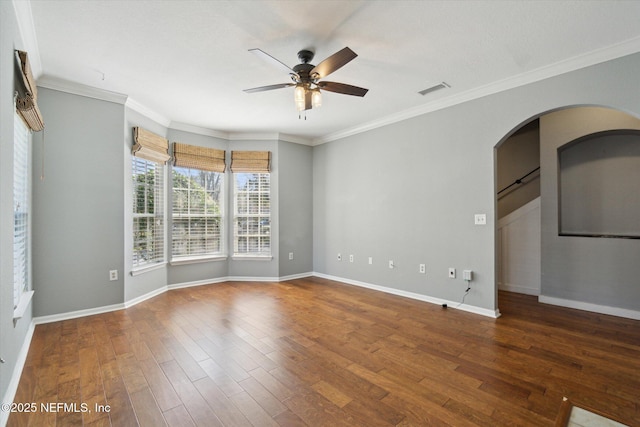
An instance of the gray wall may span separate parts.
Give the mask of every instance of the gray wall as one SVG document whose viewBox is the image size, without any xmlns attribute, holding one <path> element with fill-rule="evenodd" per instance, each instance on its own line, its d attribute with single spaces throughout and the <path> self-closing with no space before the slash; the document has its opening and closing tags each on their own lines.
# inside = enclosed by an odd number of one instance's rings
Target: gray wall
<svg viewBox="0 0 640 427">
<path fill-rule="evenodd" d="M 560 233 L 584 235 L 640 237 L 640 131 L 624 130 L 615 130 L 588 136 L 559 150 L 559 201 Z"/>
<path fill-rule="evenodd" d="M 496 192 L 500 191 L 536 168 L 540 166 L 540 154 L 539 125 L 537 120 L 510 137 L 496 149 L 496 165 L 497 169 L 496 184 Z M 540 184 L 539 173 L 537 172 L 524 179 L 522 184 L 516 184 L 499 195 L 497 205 L 499 219 L 540 196 Z"/>
<path fill-rule="evenodd" d="M 308 273 L 313 271 L 312 253 L 313 249 L 312 240 L 313 221 L 312 208 L 312 147 L 281 141 L 278 145 L 279 177 L 279 220 L 279 277 Z M 289 261 L 289 255 L 293 251 L 294 259 Z"/>
<path fill-rule="evenodd" d="M 465 289 L 464 281 L 447 279 L 447 268 L 472 269 L 477 274 L 465 303 L 490 310 L 496 309 L 495 276 L 495 242 L 494 147 L 516 128 L 545 112 L 572 105 L 605 105 L 639 115 L 640 86 L 635 81 L 640 69 L 640 55 L 635 54 L 478 99 L 314 148 L 314 270 L 322 273 L 459 302 Z M 620 307 L 639 306 L 640 287 L 620 294 L 611 289 L 596 290 L 595 300 Z M 639 259 L 637 243 L 624 242 L 628 251 L 613 250 L 616 256 L 600 254 L 607 271 L 615 270 L 619 262 L 626 266 L 630 258 Z M 581 276 L 553 275 L 549 277 L 545 273 L 543 292 L 558 291 L 557 284 L 570 279 L 573 290 L 582 286 Z M 569 259 L 582 256 L 585 250 L 564 247 L 569 254 L 554 263 L 557 273 Z M 474 213 L 487 213 L 488 226 L 473 226 Z M 355 255 L 356 263 L 335 260 L 338 252 Z M 418 263 L 426 263 L 427 276 L 418 274 Z M 392 258 L 398 268 L 389 269 L 386 262 Z M 374 265 L 366 264 L 367 256 L 374 256 Z M 558 292 L 565 296 L 578 296 L 575 292 Z"/>
<path fill-rule="evenodd" d="M 7 1 L 0 1 L 0 153 L 0 222 L 0 355 L 6 362 L 0 365 L 0 394 L 3 404 L 12 374 L 15 368 L 19 352 L 22 347 L 28 332 L 32 317 L 32 302 L 22 318 L 14 323 L 13 318 L 13 149 L 14 131 L 13 127 L 14 115 L 13 95 L 14 91 L 14 49 L 24 49 L 19 33 L 12 3 Z M 5 414 L 0 415 L 0 419 L 4 418 Z"/>
<path fill-rule="evenodd" d="M 39 104 L 46 121 L 45 142 L 43 146 L 41 132 L 33 136 L 33 259 L 34 315 L 42 316 L 122 303 L 124 299 L 123 260 L 124 236 L 122 232 L 124 226 L 122 134 L 124 123 L 124 105 L 47 89 L 39 88 Z M 109 281 L 109 270 L 117 269 L 120 273 L 118 281 Z M 42 156 L 44 156 L 44 179 L 40 181 Z"/>
<path fill-rule="evenodd" d="M 541 201 L 542 213 L 542 295 L 551 297 L 640 311 L 640 291 L 637 268 L 640 257 L 640 240 L 608 238 L 598 238 L 558 236 L 558 170 L 557 149 L 572 140 L 591 133 L 619 128 L 640 129 L 640 120 L 620 112 L 599 108 L 582 108 L 559 111 L 543 116 L 540 123 L 541 144 L 542 192 Z M 638 84 L 629 86 L 637 88 Z"/>
</svg>

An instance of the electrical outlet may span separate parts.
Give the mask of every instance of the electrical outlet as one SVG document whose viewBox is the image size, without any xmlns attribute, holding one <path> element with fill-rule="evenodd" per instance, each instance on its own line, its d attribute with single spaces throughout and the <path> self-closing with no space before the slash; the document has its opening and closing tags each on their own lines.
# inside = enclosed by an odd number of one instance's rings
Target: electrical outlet
<svg viewBox="0 0 640 427">
<path fill-rule="evenodd" d="M 394 267 L 394 262 L 393 260 L 389 260 L 389 264 L 388 264 L 390 269 L 393 269 Z"/>
<path fill-rule="evenodd" d="M 289 260 L 293 260 L 294 258 L 294 254 L 295 253 L 291 252 L 289 254 Z"/>
<path fill-rule="evenodd" d="M 448 277 L 452 279 L 456 278 L 456 269 L 454 268 L 449 268 L 448 271 Z"/>
<path fill-rule="evenodd" d="M 118 280 L 118 270 L 110 270 L 109 273 L 109 279 L 110 281 L 114 281 Z"/>
<path fill-rule="evenodd" d="M 342 261 L 342 258 L 341 253 L 338 253 L 337 255 L 337 259 L 338 261 Z"/>
<path fill-rule="evenodd" d="M 368 264 L 371 265 L 373 264 L 373 259 L 372 257 L 368 257 Z"/>
<path fill-rule="evenodd" d="M 424 274 L 426 274 L 426 265 L 424 264 L 419 264 L 419 273 Z"/>
<path fill-rule="evenodd" d="M 463 270 L 463 280 L 468 281 L 472 281 L 473 279 L 473 274 L 472 270 Z"/>
<path fill-rule="evenodd" d="M 351 254 L 350 253 L 349 258 L 350 263 L 353 263 L 354 261 L 354 256 L 355 255 Z"/>
<path fill-rule="evenodd" d="M 486 214 L 475 214 L 474 219 L 475 226 L 476 225 L 486 225 Z"/>
</svg>

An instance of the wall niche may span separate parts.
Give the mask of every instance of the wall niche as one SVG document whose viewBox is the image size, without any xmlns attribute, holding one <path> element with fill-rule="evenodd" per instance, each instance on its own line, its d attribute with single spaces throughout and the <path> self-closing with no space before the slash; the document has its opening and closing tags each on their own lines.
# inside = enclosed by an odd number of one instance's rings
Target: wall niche
<svg viewBox="0 0 640 427">
<path fill-rule="evenodd" d="M 640 130 L 620 129 L 594 133 L 582 137 L 568 143 L 558 149 L 558 192 L 559 236 L 572 236 L 640 239 Z"/>
</svg>

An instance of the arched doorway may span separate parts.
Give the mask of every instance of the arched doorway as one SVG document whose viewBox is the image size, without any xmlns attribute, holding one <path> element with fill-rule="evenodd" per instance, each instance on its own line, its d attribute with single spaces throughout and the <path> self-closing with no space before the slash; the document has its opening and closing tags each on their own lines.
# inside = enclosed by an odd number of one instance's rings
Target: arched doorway
<svg viewBox="0 0 640 427">
<path fill-rule="evenodd" d="M 583 236 L 561 236 L 559 230 L 558 188 L 559 184 L 558 161 L 558 149 L 572 141 L 593 133 L 618 129 L 640 129 L 640 119 L 615 109 L 596 106 L 570 106 L 547 111 L 523 121 L 504 137 L 495 147 L 495 162 L 496 254 L 496 290 L 536 294 L 541 302 L 629 317 L 640 315 L 640 307 L 635 306 L 639 292 L 632 284 L 637 283 L 633 273 L 640 248 L 640 241 L 627 239 L 590 239 Z M 530 202 L 531 196 L 524 195 L 532 190 L 521 190 L 539 185 L 539 244 L 537 254 L 539 261 L 526 254 L 516 254 L 519 265 L 509 265 L 510 260 L 501 253 L 501 241 L 504 237 L 499 230 L 500 220 Z M 523 142 L 523 135 L 536 126 L 538 127 L 539 161 L 539 171 L 531 174 L 512 186 L 520 189 L 511 190 L 511 199 L 518 198 L 520 202 L 501 203 L 499 194 L 505 187 L 534 169 L 535 165 L 523 161 L 531 147 L 523 148 L 526 144 L 533 145 L 531 141 Z M 522 270 L 522 260 L 527 258 L 530 265 L 539 264 L 539 284 L 538 291 L 528 283 L 517 283 Z M 522 163 L 521 168 L 511 168 L 523 173 L 505 184 L 505 178 L 498 176 L 509 168 L 501 167 L 500 162 Z M 519 224 L 509 230 L 511 242 L 536 240 L 526 233 L 518 235 L 522 228 Z M 499 156 L 498 152 L 505 147 L 515 155 Z M 508 280 L 515 283 L 502 283 L 505 270 L 509 275 Z M 517 244 L 508 249 L 519 249 Z"/>
</svg>

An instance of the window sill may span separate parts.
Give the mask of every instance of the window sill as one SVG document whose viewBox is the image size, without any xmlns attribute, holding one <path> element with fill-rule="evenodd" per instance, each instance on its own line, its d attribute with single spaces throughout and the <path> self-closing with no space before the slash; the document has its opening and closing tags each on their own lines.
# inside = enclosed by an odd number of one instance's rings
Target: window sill
<svg viewBox="0 0 640 427">
<path fill-rule="evenodd" d="M 232 256 L 232 261 L 270 261 L 274 258 L 270 255 L 266 255 L 262 256 L 258 255 L 236 255 Z"/>
<path fill-rule="evenodd" d="M 167 263 L 165 262 L 160 262 L 162 263 L 152 264 L 154 265 L 140 267 L 131 271 L 130 274 L 132 276 L 136 276 L 165 267 Z"/>
<path fill-rule="evenodd" d="M 22 318 L 34 294 L 34 290 L 30 291 L 24 292 L 23 293 L 20 298 L 20 301 L 18 305 L 14 310 L 13 315 L 13 319 L 16 320 Z"/>
<path fill-rule="evenodd" d="M 229 258 L 225 255 L 221 255 L 217 256 L 213 256 L 193 257 L 177 258 L 170 261 L 170 265 L 174 266 L 181 265 L 197 263 L 212 262 L 221 261 L 225 261 Z"/>
</svg>

